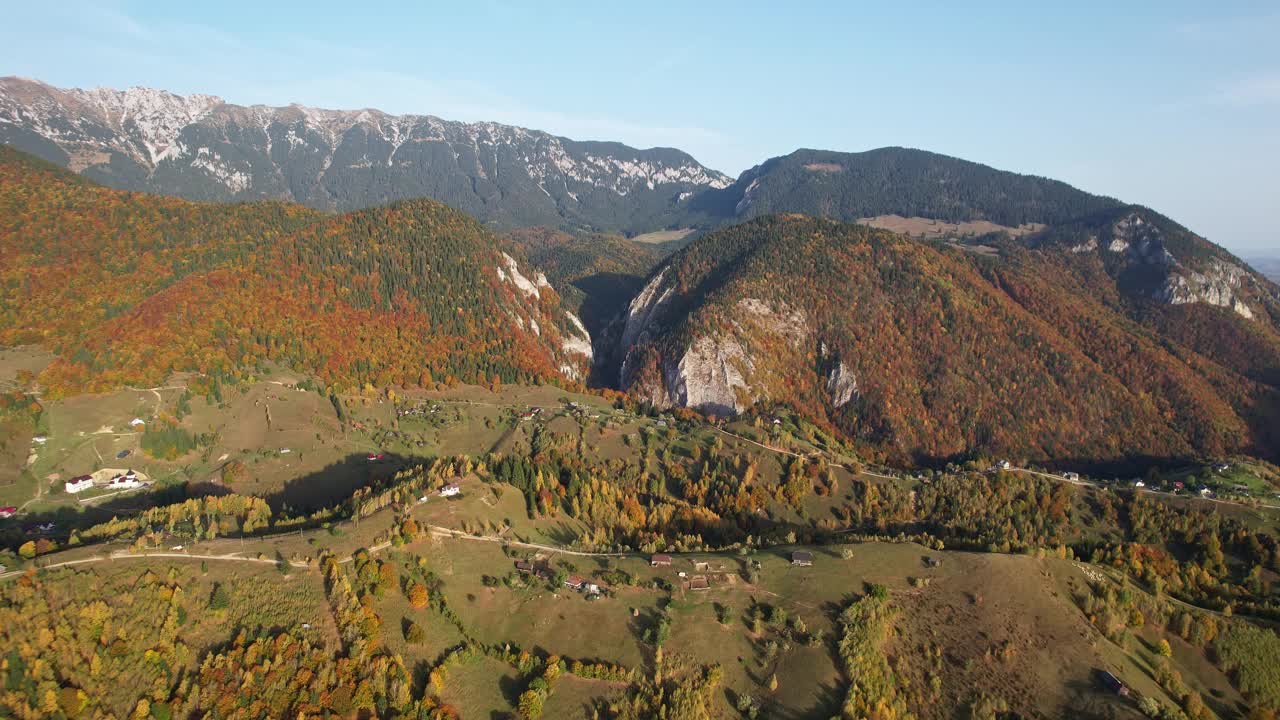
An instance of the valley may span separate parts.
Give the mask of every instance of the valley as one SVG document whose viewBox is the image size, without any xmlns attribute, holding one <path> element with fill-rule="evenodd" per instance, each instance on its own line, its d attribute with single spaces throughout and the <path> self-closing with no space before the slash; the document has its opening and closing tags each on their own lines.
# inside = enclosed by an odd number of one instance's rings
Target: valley
<svg viewBox="0 0 1280 720">
<path fill-rule="evenodd" d="M 1242 464 L 1219 483 L 1225 501 L 1243 471 L 1265 492 L 1224 504 L 1194 497 L 1150 495 L 1108 478 L 1075 478 L 974 464 L 935 474 L 866 467 L 845 443 L 791 413 L 713 423 L 686 413 L 655 413 L 624 400 L 542 386 L 475 387 L 322 395 L 297 373 L 268 369 L 262 376 L 222 387 L 221 397 L 191 395 L 188 376 L 172 375 L 161 386 L 46 400 L 26 435 L 46 438 L 23 473 L 46 491 L 0 528 L 9 543 L 26 543 L 36 521 L 56 523 L 33 560 L 6 556 L 0 610 L 20 614 L 38 596 L 83 615 L 102 601 L 71 588 L 131 588 L 132 605 L 106 600 L 107 616 L 120 623 L 162 599 L 180 621 L 161 632 L 179 642 L 167 665 L 170 678 L 205 672 L 205 659 L 252 642 L 306 643 L 316 664 L 371 653 L 394 661 L 422 712 L 453 712 L 464 718 L 520 711 L 538 694 L 544 717 L 645 717 L 657 707 L 650 676 L 698 690 L 696 705 L 713 716 L 826 717 L 855 701 L 835 642 L 843 635 L 842 608 L 883 594 L 893 630 L 877 642 L 900 686 L 892 701 L 916 717 L 950 717 L 953 708 L 1003 707 L 1024 717 L 1137 717 L 1139 701 L 1177 707 L 1183 697 L 1166 689 L 1172 670 L 1216 717 L 1232 717 L 1248 704 L 1231 675 L 1213 664 L 1203 638 L 1177 635 L 1180 612 L 1231 623 L 1188 589 L 1150 595 L 1150 578 L 1105 551 L 1083 559 L 1072 555 L 1120 540 L 1101 506 L 1157 503 L 1186 518 L 1216 519 L 1272 539 L 1280 526 L 1280 510 L 1264 499 L 1280 482 L 1273 467 Z M 946 508 L 956 492 L 999 493 L 1002 484 L 1040 508 L 1059 507 L 1016 533 L 1017 547 Z M 90 471 L 120 451 L 156 483 L 118 498 L 73 497 L 58 491 L 61 478 Z M 138 670 L 112 663 L 97 672 L 66 670 L 86 692 L 57 702 L 123 714 L 140 701 L 125 687 L 96 684 Z M 206 442 L 156 458 L 142 446 L 142 432 L 113 432 L 136 416 L 148 426 L 161 417 Z M 266 525 L 190 523 L 177 508 L 201 502 L 211 518 L 236 495 L 266 499 Z M 273 684 L 254 701 L 276 707 L 357 708 L 334 684 L 308 700 Z M 11 387 L 50 359 L 35 348 L 8 349 L 1 379 Z M 343 629 L 341 581 L 360 588 L 366 619 L 359 640 Z M 743 472 L 737 503 L 762 504 L 754 514 L 737 514 L 702 493 L 727 491 L 716 474 Z M 145 698 L 178 714 L 218 698 L 185 694 L 181 686 Z M 1093 605 L 1119 592 L 1109 603 L 1143 608 L 1140 625 L 1116 609 L 1100 615 Z M 1133 694 L 1119 699 L 1096 680 L 1103 669 L 1122 678 Z M 13 643 L 41 626 L 37 615 L 4 631 Z M 565 664 L 545 694 L 531 680 L 559 661 Z M 565 586 L 577 576 L 602 587 L 597 598 Z M 636 498 L 587 499 L 638 482 Z M 250 632 L 235 641 L 215 629 L 226 624 Z M 1210 477 L 1212 468 L 1190 468 L 1172 478 Z M 540 479 L 520 475 L 519 458 L 529 458 Z M 1157 652 L 1160 639 L 1174 648 L 1171 660 Z M 460 487 L 456 497 L 439 495 L 449 481 Z M 1065 510 L 1066 524 L 1055 530 L 1050 517 Z M 156 511 L 148 525 L 126 519 Z M 428 588 L 421 608 L 413 587 Z"/>
<path fill-rule="evenodd" d="M 1155 210 L 1046 179 L 901 146 L 848 153 L 799 148 L 728 178 L 675 149 L 580 141 L 509 125 L 359 110 L 253 105 L 142 88 L 81 90 L 0 77 L 0 716 L 20 718 L 452 718 L 976 720 L 1090 719 L 1269 720 L 1280 706 L 1280 289 L 1266 273 Z"/>
</svg>

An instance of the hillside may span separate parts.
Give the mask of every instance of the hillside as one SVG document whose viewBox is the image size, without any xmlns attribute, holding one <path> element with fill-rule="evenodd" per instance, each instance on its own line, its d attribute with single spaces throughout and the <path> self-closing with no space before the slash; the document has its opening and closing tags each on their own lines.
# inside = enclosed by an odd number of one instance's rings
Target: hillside
<svg viewBox="0 0 1280 720">
<path fill-rule="evenodd" d="M 549 387 L 411 389 L 392 403 L 354 392 L 337 398 L 349 420 L 338 423 L 325 396 L 283 374 L 228 386 L 222 398 L 195 399 L 182 427 L 217 429 L 209 447 L 175 459 L 137 458 L 151 477 L 190 472 L 200 478 L 219 451 L 237 459 L 219 488 L 167 479 L 127 497 L 47 495 L 26 508 L 22 526 L 57 521 L 34 535 L 14 521 L 0 521 L 0 641 L 10 648 L 0 709 L 19 717 L 124 716 L 140 705 L 153 717 L 248 716 L 482 717 L 516 712 L 549 718 L 870 717 L 868 707 L 893 707 L 897 718 L 993 717 L 983 707 L 1036 719 L 1152 717 L 1142 707 L 1184 707 L 1202 719 L 1224 720 L 1280 704 L 1273 621 L 1277 616 L 1275 505 L 1214 502 L 1011 468 L 1008 472 L 863 470 L 840 441 L 789 412 L 764 428 L 742 420 L 715 426 L 687 412 L 653 416 L 633 405 Z M 99 424 L 124 422 L 149 390 L 48 401 L 39 469 L 77 473 L 103 451 L 137 446 L 137 436 L 91 432 Z M 305 454 L 378 446 L 387 457 L 354 456 L 341 482 L 322 471 L 286 480 L 310 435 L 324 432 Z M 1096 677 L 1100 668 L 1116 674 L 1133 692 L 1120 698 Z M 241 422 L 262 424 L 260 402 L 271 404 L 278 426 L 243 433 Z M 306 507 L 272 498 L 280 485 L 313 501 Z M 157 414 L 182 405 L 184 396 L 172 391 L 154 405 Z M 435 460 L 418 460 L 425 440 Z"/>
<path fill-rule="evenodd" d="M 59 355 L 41 378 L 53 394 L 135 385 L 160 385 L 172 371 L 195 371 L 217 376 L 252 370 L 260 362 L 274 361 L 316 374 L 323 383 L 347 386 L 434 383 L 458 379 L 473 382 L 537 380 L 581 373 L 589 359 L 590 344 L 544 278 L 520 266 L 508 245 L 462 213 L 422 199 L 335 217 L 285 203 L 216 205 L 110 190 L 6 147 L 0 151 L 0 345 L 41 344 Z"/>
<path fill-rule="evenodd" d="M 785 403 L 854 437 L 874 454 L 929 463 L 981 454 L 1099 465 L 1247 452 L 1273 457 L 1280 451 L 1280 334 L 1276 330 L 1280 307 L 1275 286 L 1229 262 L 1230 256 L 1146 210 L 1128 209 L 1089 226 L 1114 233 L 1085 250 L 1062 240 L 1074 234 L 1048 234 L 1025 240 L 991 239 L 985 249 L 919 241 L 862 226 L 794 216 L 767 217 L 703 236 L 659 267 L 629 308 L 612 360 L 622 386 L 661 407 L 686 406 L 725 416 Z"/>
<path fill-rule="evenodd" d="M 579 142 L 537 131 L 493 123 L 459 123 L 430 116 L 392 115 L 373 109 L 346 111 L 302 107 L 238 106 L 211 95 L 180 96 L 148 88 L 79 90 L 55 88 L 35 80 L 0 77 L 0 143 L 10 144 L 110 186 L 212 201 L 272 199 L 293 201 L 318 209 L 346 211 L 417 197 L 433 198 L 500 228 L 541 225 L 642 232 L 660 227 L 684 212 L 682 202 L 702 188 L 727 186 L 732 180 L 706 168 L 681 151 L 663 148 L 640 150 L 612 142 Z"/>
</svg>

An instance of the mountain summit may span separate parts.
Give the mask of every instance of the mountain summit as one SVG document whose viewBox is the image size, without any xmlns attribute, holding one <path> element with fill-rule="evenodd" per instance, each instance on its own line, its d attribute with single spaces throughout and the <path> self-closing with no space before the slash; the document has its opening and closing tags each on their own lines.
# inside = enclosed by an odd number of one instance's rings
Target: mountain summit
<svg viewBox="0 0 1280 720">
<path fill-rule="evenodd" d="M 345 111 L 296 106 L 238 106 L 211 95 L 182 96 L 156 89 L 59 89 L 31 79 L 0 77 L 0 140 L 113 187 L 216 201 L 264 199 L 290 200 L 319 209 L 346 211 L 408 198 L 430 197 L 499 227 L 545 225 L 631 231 L 649 230 L 684 212 L 681 206 L 697 191 L 730 186 L 731 178 L 703 166 L 682 151 L 664 148 L 641 150 L 611 142 L 579 142 L 538 131 L 493 123 L 461 123 L 424 115 L 392 115 L 373 109 Z"/>
</svg>

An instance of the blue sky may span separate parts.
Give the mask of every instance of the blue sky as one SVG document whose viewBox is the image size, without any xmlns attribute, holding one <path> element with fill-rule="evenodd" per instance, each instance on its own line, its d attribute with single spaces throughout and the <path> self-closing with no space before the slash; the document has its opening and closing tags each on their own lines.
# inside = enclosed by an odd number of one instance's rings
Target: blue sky
<svg viewBox="0 0 1280 720">
<path fill-rule="evenodd" d="M 1280 3 L 1192 2 L 1026 3 L 865 3 L 845 2 L 525 3 L 479 0 L 463 3 L 344 3 L 84 3 L 58 1 L 6 7 L 0 34 L 0 73 L 33 77 L 64 87 L 151 85 L 182 93 L 208 92 L 239 104 L 289 104 L 428 113 L 451 119 L 504 121 L 572 137 L 680 147 L 710 166 L 734 175 L 763 160 L 802 147 L 857 151 L 888 145 L 919 147 L 1008 169 L 1059 178 L 1085 189 L 1152 206 L 1221 244 L 1242 252 L 1280 249 L 1276 220 L 1280 199 Z"/>
</svg>

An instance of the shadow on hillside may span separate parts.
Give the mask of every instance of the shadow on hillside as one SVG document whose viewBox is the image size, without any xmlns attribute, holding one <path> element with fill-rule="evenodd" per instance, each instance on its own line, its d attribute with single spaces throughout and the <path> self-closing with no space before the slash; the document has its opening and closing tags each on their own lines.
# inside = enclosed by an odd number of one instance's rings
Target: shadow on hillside
<svg viewBox="0 0 1280 720">
<path fill-rule="evenodd" d="M 593 338 L 597 337 L 608 323 L 625 308 L 642 287 L 644 282 L 644 276 L 619 273 L 603 272 L 580 278 L 571 284 L 585 294 L 587 300 L 581 309 L 581 320 Z"/>
<path fill-rule="evenodd" d="M 341 460 L 324 468 L 287 481 L 282 489 L 265 497 L 274 512 L 287 509 L 296 514 L 307 514 L 341 503 L 350 497 L 357 489 L 389 480 L 399 471 L 430 462 L 432 458 L 389 454 L 380 460 L 370 461 L 365 454 L 350 454 Z"/>
<path fill-rule="evenodd" d="M 1151 455 L 1131 455 L 1121 458 L 1107 458 L 1103 459 L 1085 456 L 1066 457 L 1043 461 L 1032 461 L 1031 465 L 1055 472 L 1073 471 L 1085 475 L 1101 478 L 1126 478 L 1141 477 L 1153 468 L 1163 471 L 1177 470 L 1195 462 L 1194 457 L 1163 457 Z M 943 471 L 950 464 L 961 466 L 972 459 L 972 455 L 967 453 L 942 456 L 921 453 L 912 456 L 912 464 L 916 467 Z"/>
<path fill-rule="evenodd" d="M 28 512 L 12 518 L 0 520 L 0 546 L 15 548 L 28 540 L 51 539 L 62 545 L 66 543 L 72 531 L 80 531 L 115 518 L 125 518 L 134 516 L 150 508 L 181 502 L 189 498 L 213 494 L 207 483 L 184 483 L 143 489 L 109 497 L 99 502 L 61 506 L 55 509 L 32 513 Z M 39 526 L 54 525 L 52 531 L 40 531 Z"/>
</svg>

